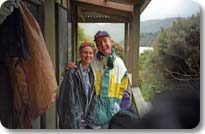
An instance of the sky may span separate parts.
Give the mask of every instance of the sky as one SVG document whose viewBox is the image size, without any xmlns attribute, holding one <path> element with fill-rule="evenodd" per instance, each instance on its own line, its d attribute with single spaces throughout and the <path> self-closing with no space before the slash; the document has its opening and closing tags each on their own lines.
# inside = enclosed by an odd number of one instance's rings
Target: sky
<svg viewBox="0 0 205 134">
<path fill-rule="evenodd" d="M 199 11 L 200 6 L 199 5 L 196 1 L 200 3 L 202 3 L 203 0 L 151 0 L 151 1 L 142 13 L 141 16 L 141 21 L 153 19 L 162 19 L 170 17 L 187 17 L 196 12 Z M 0 0 L 0 5 L 5 1 L 7 0 Z"/>
<path fill-rule="evenodd" d="M 199 0 L 151 0 L 151 1 L 142 13 L 141 16 L 141 21 L 153 19 L 162 19 L 172 17 L 188 17 L 197 12 L 200 11 L 200 5 L 195 1 L 201 1 Z"/>
</svg>

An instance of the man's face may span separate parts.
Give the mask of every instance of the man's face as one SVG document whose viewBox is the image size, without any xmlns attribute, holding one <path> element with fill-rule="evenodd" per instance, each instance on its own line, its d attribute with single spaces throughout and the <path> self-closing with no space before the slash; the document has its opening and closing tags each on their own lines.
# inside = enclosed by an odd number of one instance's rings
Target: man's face
<svg viewBox="0 0 205 134">
<path fill-rule="evenodd" d="M 104 56 L 108 56 L 112 54 L 112 42 L 110 38 L 108 37 L 101 37 L 96 40 L 96 44 L 98 49 Z"/>
<path fill-rule="evenodd" d="M 90 64 L 92 62 L 94 55 L 94 50 L 89 46 L 87 46 L 83 48 L 80 50 L 80 56 L 82 64 Z"/>
</svg>

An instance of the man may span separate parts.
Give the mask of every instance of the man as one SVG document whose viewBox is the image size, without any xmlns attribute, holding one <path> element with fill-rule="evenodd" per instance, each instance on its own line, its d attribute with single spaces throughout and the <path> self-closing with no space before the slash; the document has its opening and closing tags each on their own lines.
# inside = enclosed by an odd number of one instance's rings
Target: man
<svg viewBox="0 0 205 134">
<path fill-rule="evenodd" d="M 129 107 L 130 105 L 130 100 L 124 104 L 123 100 L 122 103 L 121 102 L 123 95 L 129 98 L 128 92 L 124 92 L 127 88 L 128 83 L 128 79 L 127 70 L 122 59 L 121 59 L 115 54 L 115 50 L 112 47 L 113 42 L 111 39 L 110 35 L 105 31 L 98 31 L 94 37 L 94 42 L 95 40 L 98 50 L 96 54 L 95 58 L 91 64 L 93 71 L 94 69 L 96 95 L 98 96 L 97 115 L 97 119 L 96 124 L 98 125 L 107 124 L 112 117 L 121 109 L 125 109 Z M 105 111 L 108 109 L 110 111 Z M 110 108 L 105 108 L 108 107 Z"/>
</svg>

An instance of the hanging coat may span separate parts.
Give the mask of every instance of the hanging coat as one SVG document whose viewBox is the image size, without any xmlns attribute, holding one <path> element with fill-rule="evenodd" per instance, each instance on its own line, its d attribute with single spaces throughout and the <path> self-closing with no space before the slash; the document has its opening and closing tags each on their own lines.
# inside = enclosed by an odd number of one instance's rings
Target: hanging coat
<svg viewBox="0 0 205 134">
<path fill-rule="evenodd" d="M 29 82 L 30 94 L 31 104 L 30 102 L 31 115 L 32 119 L 33 119 L 37 118 L 40 114 L 46 111 L 51 104 L 51 103 L 55 101 L 57 87 L 57 83 L 56 81 L 54 68 L 47 49 L 46 46 L 40 27 L 38 23 L 35 19 L 33 15 L 31 13 L 26 7 L 23 3 L 20 7 L 20 10 L 22 14 L 24 25 L 24 29 L 28 46 L 28 49 L 31 56 L 31 59 L 27 60 L 21 64 L 24 68 L 27 75 Z"/>
<path fill-rule="evenodd" d="M 16 80 L 16 88 L 14 96 L 14 107 L 17 112 L 20 112 L 21 117 L 28 117 L 23 120 L 21 128 L 26 128 L 30 126 L 26 123 L 31 123 L 30 120 L 35 119 L 43 113 L 47 111 L 49 107 L 55 100 L 56 96 L 57 84 L 54 70 L 52 62 L 48 53 L 42 33 L 40 29 L 39 25 L 31 13 L 26 7 L 23 3 L 21 3 L 20 10 L 23 20 L 24 28 L 28 50 L 31 58 L 26 60 L 22 58 L 17 59 L 19 60 L 14 59 L 13 62 L 14 62 L 13 66 L 15 75 L 14 76 Z"/>
</svg>

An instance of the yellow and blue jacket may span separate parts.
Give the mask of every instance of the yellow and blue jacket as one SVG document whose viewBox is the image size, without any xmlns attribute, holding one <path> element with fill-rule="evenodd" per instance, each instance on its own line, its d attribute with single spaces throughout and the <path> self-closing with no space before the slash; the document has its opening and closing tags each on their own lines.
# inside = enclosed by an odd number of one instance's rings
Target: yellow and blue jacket
<svg viewBox="0 0 205 134">
<path fill-rule="evenodd" d="M 123 97 L 124 92 L 127 88 L 128 82 L 128 78 L 127 69 L 124 64 L 124 62 L 120 58 L 116 56 L 114 51 L 113 49 L 113 53 L 111 56 L 107 57 L 103 56 L 99 56 L 97 52 L 96 56 L 97 55 L 91 65 L 92 67 L 95 79 L 95 87 L 97 98 L 98 98 L 97 103 L 96 113 L 97 115 L 96 122 L 94 122 L 98 125 L 101 125 L 105 123 L 110 121 L 110 120 L 120 109 L 120 104 Z"/>
</svg>

